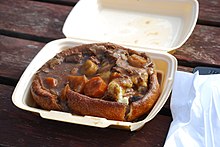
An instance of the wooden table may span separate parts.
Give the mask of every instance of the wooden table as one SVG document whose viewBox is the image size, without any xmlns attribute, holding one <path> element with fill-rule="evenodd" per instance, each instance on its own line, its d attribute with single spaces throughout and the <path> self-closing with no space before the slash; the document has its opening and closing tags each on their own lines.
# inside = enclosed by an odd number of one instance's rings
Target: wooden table
<svg viewBox="0 0 220 147">
<path fill-rule="evenodd" d="M 156 117 L 148 123 L 140 130 L 136 132 L 132 132 L 109 128 L 103 129 L 72 124 L 49 120 L 44 119 L 32 113 L 19 109 L 12 103 L 11 96 L 17 82 L 25 69 L 34 57 L 46 43 L 54 39 L 63 38 L 62 29 L 63 24 L 68 14 L 72 8 L 77 2 L 77 0 L 38 0 L 34 1 L 26 0 L 0 0 L 0 146 L 78 146 L 163 146 L 165 141 L 172 118 L 169 107 L 169 100 Z M 191 72 L 194 67 L 199 66 L 203 66 L 220 67 L 220 0 L 199 0 L 200 4 L 200 12 L 198 21 L 195 30 L 189 39 L 182 47 L 177 49 L 174 55 L 178 60 L 178 70 Z"/>
</svg>

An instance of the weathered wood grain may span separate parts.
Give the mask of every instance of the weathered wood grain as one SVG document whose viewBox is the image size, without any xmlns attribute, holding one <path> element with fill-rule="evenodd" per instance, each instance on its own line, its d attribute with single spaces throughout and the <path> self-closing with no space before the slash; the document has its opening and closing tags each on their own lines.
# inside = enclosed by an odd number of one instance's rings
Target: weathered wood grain
<svg viewBox="0 0 220 147">
<path fill-rule="evenodd" d="M 14 32 L 18 32 L 21 34 L 26 34 L 39 37 L 52 39 L 63 38 L 64 36 L 62 33 L 62 29 L 64 22 L 72 7 L 52 4 L 33 1 L 21 0 L 14 2 L 14 0 L 0 0 L 0 34 L 1 32 L 8 33 L 5 31 Z"/>
<path fill-rule="evenodd" d="M 104 129 L 89 127 L 73 124 L 43 119 L 39 116 L 29 112 L 20 109 L 15 106 L 11 101 L 11 97 L 14 87 L 6 86 L 0 84 L 0 121 L 1 130 L 0 137 L 0 146 L 37 146 L 35 147 L 44 146 L 109 146 L 159 146 L 157 147 L 163 146 L 168 130 L 170 124 L 172 120 L 171 117 L 164 116 L 158 115 L 151 121 L 145 125 L 142 129 L 136 132 L 130 132 L 128 131 L 110 128 Z"/>
<path fill-rule="evenodd" d="M 191 67 L 200 66 L 211 66 L 220 67 L 220 55 L 219 57 L 220 49 L 220 27 L 213 27 L 201 25 L 197 25 L 191 36 L 186 43 L 175 52 L 174 55 L 178 60 L 180 65 L 191 66 Z"/>
<path fill-rule="evenodd" d="M 211 25 L 220 26 L 220 1 L 218 0 L 198 0 L 199 2 L 199 23 L 204 24 Z"/>
<path fill-rule="evenodd" d="M 22 74 L 25 69 L 34 57 L 40 50 L 44 45 L 44 43 L 42 43 L 31 41 L 21 39 L 11 38 L 13 37 L 8 37 L 1 35 L 0 36 L 0 76 L 18 80 Z"/>
<path fill-rule="evenodd" d="M 192 73 L 193 69 L 193 68 L 185 66 L 183 66 L 179 65 L 177 69 L 179 71 L 187 72 Z"/>
</svg>

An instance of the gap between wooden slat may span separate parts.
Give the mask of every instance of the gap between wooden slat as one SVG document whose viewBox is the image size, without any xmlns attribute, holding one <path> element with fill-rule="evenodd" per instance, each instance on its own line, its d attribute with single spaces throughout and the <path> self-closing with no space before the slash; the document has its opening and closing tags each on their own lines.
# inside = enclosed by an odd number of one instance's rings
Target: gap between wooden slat
<svg viewBox="0 0 220 147">
<path fill-rule="evenodd" d="M 0 35 L 4 35 L 5 36 L 17 38 L 29 40 L 34 41 L 46 43 L 56 39 L 58 38 L 50 38 L 39 36 L 27 34 L 25 33 L 15 32 L 7 30 L 0 29 Z"/>
<path fill-rule="evenodd" d="M 173 116 L 171 114 L 171 110 L 167 108 L 163 107 L 159 112 L 158 114 L 168 116 Z"/>
<path fill-rule="evenodd" d="M 18 81 L 19 80 L 8 78 L 9 77 L 4 77 L 0 76 L 0 84 L 7 85 L 15 87 Z"/>
<path fill-rule="evenodd" d="M 200 25 L 211 26 L 216 27 L 220 27 L 220 23 L 219 22 L 215 22 L 211 21 L 203 20 L 198 19 L 197 24 Z"/>
<path fill-rule="evenodd" d="M 178 60 L 178 65 L 188 67 L 194 68 L 198 66 L 211 67 L 213 67 L 220 68 L 220 65 L 215 65 L 206 63 L 194 62 L 189 62 L 181 60 Z"/>
<path fill-rule="evenodd" d="M 71 0 L 67 1 L 53 0 L 32 0 L 30 1 L 35 1 L 49 3 L 62 5 L 67 6 L 75 6 L 76 4 L 79 0 L 75 0 L 69 1 Z"/>
</svg>

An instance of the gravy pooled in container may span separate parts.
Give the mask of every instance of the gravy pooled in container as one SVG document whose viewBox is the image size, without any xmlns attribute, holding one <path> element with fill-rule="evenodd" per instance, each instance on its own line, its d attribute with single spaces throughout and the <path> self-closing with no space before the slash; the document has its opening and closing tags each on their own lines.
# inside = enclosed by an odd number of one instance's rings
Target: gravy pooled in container
<svg viewBox="0 0 220 147">
<path fill-rule="evenodd" d="M 34 101 L 42 108 L 48 110 L 58 110 L 80 115 L 87 115 L 107 118 L 112 120 L 133 121 L 150 111 L 156 102 L 160 94 L 160 88 L 157 77 L 157 74 L 154 70 L 154 64 L 146 53 L 134 51 L 112 43 L 96 43 L 92 44 L 86 44 L 74 47 L 63 51 L 57 54 L 57 55 L 42 66 L 35 75 L 31 87 L 31 91 Z"/>
</svg>

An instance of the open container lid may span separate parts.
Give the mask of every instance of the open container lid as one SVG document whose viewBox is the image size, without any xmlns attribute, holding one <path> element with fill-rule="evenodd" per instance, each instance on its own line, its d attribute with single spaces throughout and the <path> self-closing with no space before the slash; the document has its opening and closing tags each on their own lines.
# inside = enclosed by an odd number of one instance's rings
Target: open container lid
<svg viewBox="0 0 220 147">
<path fill-rule="evenodd" d="M 148 49 L 149 50 L 170 51 L 180 47 L 184 44 L 191 34 L 196 24 L 199 8 L 197 0 L 80 0 L 72 10 L 67 18 L 63 28 L 64 35 L 68 38 L 73 38 L 76 40 L 87 43 L 92 42 L 110 42 L 131 47 Z"/>
</svg>

